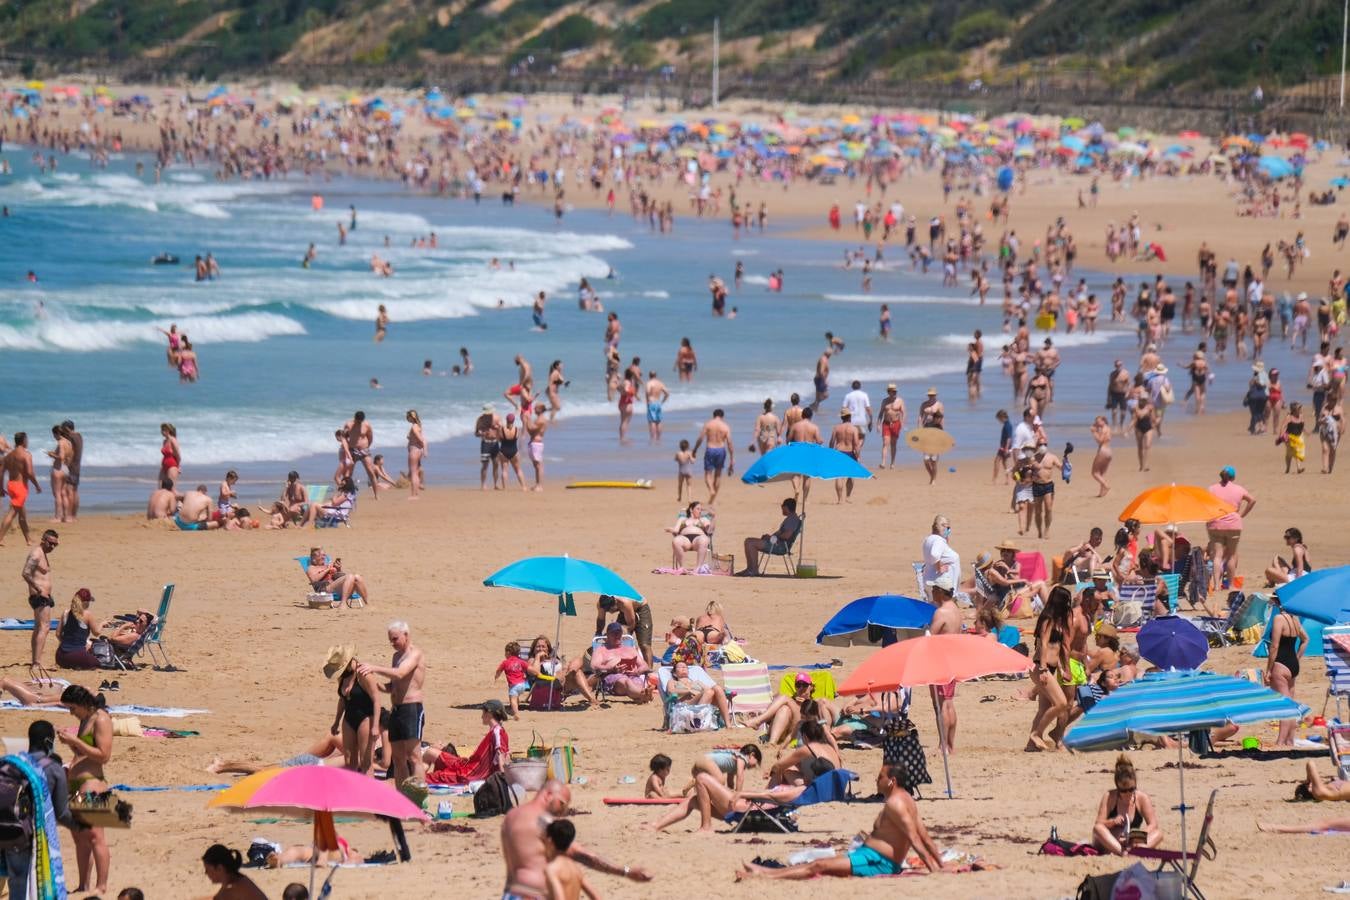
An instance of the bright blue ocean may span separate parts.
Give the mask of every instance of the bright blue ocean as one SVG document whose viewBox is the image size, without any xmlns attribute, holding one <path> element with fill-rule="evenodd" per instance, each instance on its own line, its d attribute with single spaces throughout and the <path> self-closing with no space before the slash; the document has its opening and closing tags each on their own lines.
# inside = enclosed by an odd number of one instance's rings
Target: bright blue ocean
<svg viewBox="0 0 1350 900">
<path fill-rule="evenodd" d="M 841 270 L 842 244 L 755 237 L 732 242 L 728 224 L 679 217 L 674 236 L 656 236 L 627 216 L 574 210 L 558 228 L 544 207 L 419 197 L 388 184 L 351 181 L 217 184 L 207 170 L 169 169 L 161 185 L 136 176 L 130 157 L 97 172 L 76 156 L 63 159 L 57 173 L 37 174 L 25 148 L 5 149 L 14 174 L 0 177 L 0 202 L 11 209 L 0 231 L 0 430 L 28 430 L 38 459 L 55 422 L 71 417 L 86 437 L 83 495 L 89 508 L 140 506 L 159 465 L 159 422 L 175 422 L 184 452 L 183 479 L 214 484 L 228 466 L 240 469 L 246 501 L 274 497 L 288 468 L 299 467 L 306 481 L 326 481 L 334 469 L 333 432 L 357 408 L 366 410 L 391 473 L 406 465 L 403 412 L 416 407 L 433 444 L 427 466 L 431 484 L 477 482 L 477 444 L 469 434 L 479 409 L 514 382 L 513 355 L 525 353 L 542 384 L 550 360 L 562 359 L 571 382 L 562 416 L 547 437 L 546 475 L 555 485 L 573 477 L 668 477 L 679 437 L 691 438 L 713 406 L 725 406 L 742 452 L 763 398 L 811 397 L 811 370 L 829 329 L 848 343 L 833 365 L 833 400 L 841 400 L 851 378 L 860 378 L 875 400 L 896 380 L 912 411 L 931 384 L 948 400 L 948 424 L 964 454 L 987 455 L 997 440 L 996 408 L 1010 405 L 1010 391 L 996 364 L 1001 317 L 996 303 L 981 310 L 969 294 L 900 268 L 900 250 L 863 296 L 858 272 Z M 578 311 L 575 287 L 586 275 L 625 325 L 620 352 L 660 371 L 671 389 L 665 446 L 649 448 L 641 408 L 634 417 L 631 446 L 618 447 L 616 409 L 604 399 L 603 314 Z M 1136 359 L 1131 330 L 1059 338 L 1065 359 L 1051 433 L 1088 447 L 1086 425 L 1101 405 L 1110 356 Z M 166 364 L 161 328 L 174 321 L 194 341 L 201 361 L 201 382 L 182 386 Z M 964 398 L 964 344 L 977 326 L 987 333 L 986 398 L 972 409 Z M 714 271 L 729 283 L 738 258 L 749 277 L 728 302 L 740 309 L 735 320 L 711 318 L 706 283 Z M 680 336 L 692 338 L 701 369 L 693 385 L 678 385 L 671 370 Z M 448 372 L 467 345 L 477 368 L 470 378 L 422 376 L 423 359 Z M 224 270 L 217 282 L 194 283 L 191 260 L 210 251 Z M 548 291 L 547 332 L 531 330 L 530 301 L 536 290 Z M 876 338 L 879 304 L 889 302 L 896 323 L 892 344 Z M 372 343 L 373 319 L 382 302 L 393 320 L 385 343 Z M 397 275 L 383 280 L 367 271 L 372 252 L 393 261 Z M 335 232 L 355 203 L 360 223 L 341 249 Z M 767 294 L 765 275 L 781 266 L 787 273 L 784 293 Z M 1230 408 L 1241 397 L 1243 372 L 1230 366 Z M 413 249 L 410 241 L 435 230 L 440 249 Z M 308 272 L 299 263 L 310 241 L 318 245 L 319 259 Z M 164 250 L 181 258 L 180 266 L 151 266 L 151 258 Z M 1166 357 L 1179 361 L 1193 343 L 1175 338 Z M 822 407 L 822 430 L 836 422 L 834 402 Z M 310 210 L 314 191 L 325 196 L 325 211 Z M 490 272 L 492 257 L 516 266 Z M 1108 278 L 1090 279 L 1101 295 Z"/>
</svg>

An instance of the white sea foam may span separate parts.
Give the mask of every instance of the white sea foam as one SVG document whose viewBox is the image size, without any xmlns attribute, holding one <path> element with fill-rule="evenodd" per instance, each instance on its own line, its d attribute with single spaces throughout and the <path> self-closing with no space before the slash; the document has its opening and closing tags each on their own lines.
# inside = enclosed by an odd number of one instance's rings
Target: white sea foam
<svg viewBox="0 0 1350 900">
<path fill-rule="evenodd" d="M 1050 337 L 1054 345 L 1061 348 L 1097 345 L 1103 344 L 1131 333 L 1123 331 L 1101 331 L 1091 334 L 1079 332 L 1068 334 L 1054 333 L 1048 334 L 1034 330 L 1031 334 L 1031 347 L 1038 350 L 1046 337 Z M 964 348 L 971 341 L 971 334 L 945 334 L 935 338 L 941 343 Z M 1000 344 L 1011 339 L 1010 335 L 987 331 L 984 335 L 986 347 L 990 344 Z"/>
<path fill-rule="evenodd" d="M 297 188 L 296 184 L 279 181 L 267 182 L 243 182 L 223 184 L 185 181 L 178 179 L 157 184 L 147 183 L 133 176 L 114 173 L 101 173 L 69 180 L 64 176 L 70 173 L 58 173 L 48 178 L 48 185 L 32 177 L 13 186 L 26 194 L 30 200 L 58 205 L 110 207 L 123 206 L 150 212 L 173 209 L 198 217 L 217 219 L 228 218 L 229 214 L 221 204 L 245 197 L 286 193 Z"/>
<path fill-rule="evenodd" d="M 972 306 L 979 306 L 977 298 L 966 296 L 950 296 L 915 294 L 845 293 L 825 293 L 825 299 L 838 302 L 856 302 L 878 304 L 885 303 L 891 305 L 918 305 L 922 304 Z M 996 304 L 985 303 L 986 306 L 995 306 Z"/>
<path fill-rule="evenodd" d="M 118 349 L 140 343 L 158 343 L 164 339 L 153 324 L 102 320 L 80 320 L 57 314 L 49 314 L 44 318 L 20 325 L 0 324 L 0 349 L 48 351 L 102 351 Z M 276 314 L 259 312 L 227 316 L 185 316 L 177 320 L 180 330 L 190 335 L 194 342 L 211 343 L 244 342 L 260 342 L 276 336 L 305 334 L 305 329 L 298 321 Z"/>
<path fill-rule="evenodd" d="M 641 292 L 641 296 L 648 298 L 659 299 L 668 299 L 670 296 L 669 292 L 662 290 L 654 290 L 650 291 L 645 291 Z"/>
<path fill-rule="evenodd" d="M 769 282 L 767 276 L 753 275 L 748 274 L 743 276 L 743 282 L 749 284 L 767 286 Z"/>
</svg>

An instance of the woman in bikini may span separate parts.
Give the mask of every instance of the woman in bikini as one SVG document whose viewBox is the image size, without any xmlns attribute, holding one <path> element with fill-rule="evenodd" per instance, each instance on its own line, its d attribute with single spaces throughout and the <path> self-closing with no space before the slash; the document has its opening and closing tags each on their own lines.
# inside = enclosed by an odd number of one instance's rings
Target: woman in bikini
<svg viewBox="0 0 1350 900">
<path fill-rule="evenodd" d="M 414 409 L 409 409 L 405 417 L 410 426 L 407 437 L 407 446 L 409 470 L 408 474 L 410 486 L 410 499 L 418 499 L 419 493 L 423 485 L 422 463 L 426 453 L 426 447 L 421 420 L 418 412 Z"/>
<path fill-rule="evenodd" d="M 1133 413 L 1133 426 L 1136 439 L 1136 444 L 1139 467 L 1139 471 L 1149 471 L 1148 462 L 1148 456 L 1152 446 L 1154 436 L 1155 416 L 1154 408 L 1146 391 L 1137 398 Z"/>
<path fill-rule="evenodd" d="M 62 693 L 60 702 L 78 721 L 77 733 L 58 732 L 57 737 L 71 753 L 68 775 L 70 797 L 73 802 L 81 793 L 100 793 L 110 789 L 104 774 L 104 765 L 111 759 L 113 735 L 112 721 L 102 694 L 95 695 L 81 685 L 69 685 Z M 79 882 L 73 893 L 89 893 L 91 861 L 97 877 L 93 892 L 102 895 L 107 893 L 110 854 L 103 827 L 77 826 L 72 832 L 76 848 Z"/>
<path fill-rule="evenodd" d="M 700 502 L 694 500 L 677 519 L 674 525 L 666 529 L 672 536 L 672 569 L 684 570 L 684 554 L 691 550 L 696 551 L 696 562 L 694 572 L 703 569 L 707 564 L 713 526 L 712 518 L 704 511 Z"/>
<path fill-rule="evenodd" d="M 1117 759 L 1114 773 L 1115 789 L 1107 791 L 1101 800 L 1093 830 L 1092 844 L 1102 851 L 1123 857 L 1131 847 L 1155 848 L 1161 844 L 1163 836 L 1151 798 L 1137 787 L 1137 778 L 1134 766 L 1126 755 L 1122 754 Z"/>
<path fill-rule="evenodd" d="M 1309 640 L 1307 632 L 1296 617 L 1282 609 L 1278 593 L 1273 593 L 1270 600 L 1278 611 L 1274 618 L 1269 638 L 1269 646 L 1275 650 L 1269 654 L 1266 670 L 1266 682 L 1274 691 L 1293 699 L 1296 679 L 1300 671 L 1300 661 L 1306 651 Z M 1275 747 L 1280 748 L 1292 747 L 1298 719 L 1280 720 Z"/>
<path fill-rule="evenodd" d="M 1105 497 L 1110 490 L 1110 486 L 1105 477 L 1112 459 L 1111 440 L 1111 429 L 1105 416 L 1097 415 L 1091 427 L 1091 434 L 1097 445 L 1097 452 L 1093 459 L 1091 467 L 1091 475 L 1100 487 L 1098 497 Z"/>
<path fill-rule="evenodd" d="M 675 363 L 675 368 L 681 382 L 692 382 L 693 373 L 697 370 L 697 358 L 688 337 L 682 338 Z"/>
<path fill-rule="evenodd" d="M 550 366 L 546 391 L 546 395 L 549 405 L 549 418 L 552 422 L 561 408 L 559 391 L 567 382 L 563 373 L 563 364 L 561 360 L 554 360 Z"/>
<path fill-rule="evenodd" d="M 693 628 L 698 632 L 705 646 L 721 645 L 731 638 L 722 606 L 715 598 L 708 603 L 703 614 L 698 617 Z"/>
<path fill-rule="evenodd" d="M 1060 673 L 1069 674 L 1068 638 L 1070 634 L 1072 597 L 1068 589 L 1058 585 L 1050 592 L 1035 626 L 1035 650 L 1032 677 L 1038 701 L 1038 711 L 1033 721 L 1026 749 L 1030 752 L 1059 749 L 1070 705 L 1059 679 Z M 1045 733 L 1050 728 L 1048 744 Z"/>
<path fill-rule="evenodd" d="M 744 723 L 748 727 L 757 729 L 768 722 L 769 725 L 769 742 L 776 744 L 784 744 L 792 738 L 802 717 L 802 705 L 811 698 L 815 687 L 809 675 L 799 672 L 796 677 L 792 696 L 777 695 L 766 710 L 757 716 L 747 718 Z"/>
<path fill-rule="evenodd" d="M 54 503 L 54 514 L 51 522 L 66 522 L 65 495 L 64 487 L 66 480 L 65 468 L 73 457 L 73 449 L 70 441 L 63 435 L 61 426 L 52 426 L 52 434 L 56 441 L 55 449 L 47 452 L 52 461 L 50 480 Z"/>
<path fill-rule="evenodd" d="M 842 764 L 838 751 L 828 740 L 824 726 L 814 719 L 804 719 L 800 726 L 798 747 L 790 752 L 783 754 L 769 771 L 769 790 L 779 785 L 808 786 L 817 778 L 834 769 L 841 768 Z"/>
<path fill-rule="evenodd" d="M 765 399 L 763 407 L 763 412 L 755 421 L 755 437 L 757 448 L 761 455 L 768 452 L 776 447 L 782 427 L 780 420 L 773 412 L 773 399 Z"/>
<path fill-rule="evenodd" d="M 161 433 L 163 440 L 161 447 L 162 458 L 157 480 L 161 482 L 166 479 L 176 484 L 181 469 L 181 448 L 177 439 L 175 426 L 167 422 L 161 424 Z"/>
</svg>

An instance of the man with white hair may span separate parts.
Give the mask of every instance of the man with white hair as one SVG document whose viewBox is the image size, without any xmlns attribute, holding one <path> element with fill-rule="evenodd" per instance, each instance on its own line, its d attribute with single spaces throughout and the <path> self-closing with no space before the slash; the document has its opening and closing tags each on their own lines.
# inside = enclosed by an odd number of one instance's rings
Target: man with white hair
<svg viewBox="0 0 1350 900">
<path fill-rule="evenodd" d="M 947 541 L 952 530 L 947 516 L 938 514 L 933 521 L 930 535 L 926 537 L 922 545 L 924 590 L 927 599 L 931 599 L 931 587 L 935 585 L 944 586 L 949 593 L 954 593 L 960 578 L 961 565 L 959 556 Z"/>
<path fill-rule="evenodd" d="M 422 651 L 411 643 L 409 625 L 406 621 L 397 620 L 390 623 L 387 630 L 389 643 L 394 649 L 391 665 L 387 667 L 363 664 L 357 669 L 360 675 L 372 674 L 390 679 L 389 688 L 392 706 L 389 722 L 389 737 L 391 744 L 393 781 L 400 786 L 406 778 L 418 775 L 421 764 L 419 748 L 424 724 L 423 687 L 425 676 L 425 661 Z"/>
</svg>

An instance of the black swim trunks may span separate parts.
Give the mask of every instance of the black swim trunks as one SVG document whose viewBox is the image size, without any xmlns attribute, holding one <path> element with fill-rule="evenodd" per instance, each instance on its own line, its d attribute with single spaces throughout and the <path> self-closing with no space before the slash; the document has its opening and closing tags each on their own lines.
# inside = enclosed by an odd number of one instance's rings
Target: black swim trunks
<svg viewBox="0 0 1350 900">
<path fill-rule="evenodd" d="M 499 453 L 500 445 L 498 441 L 480 441 L 480 461 L 485 462 L 491 461 Z"/>
<path fill-rule="evenodd" d="M 34 595 L 30 595 L 28 599 L 31 608 L 36 611 L 44 607 L 49 608 L 54 608 L 54 601 L 50 596 Z"/>
<path fill-rule="evenodd" d="M 1034 498 L 1039 498 L 1053 495 L 1055 491 L 1055 483 L 1053 481 L 1044 483 L 1032 482 L 1032 493 Z"/>
<path fill-rule="evenodd" d="M 390 742 L 420 740 L 422 736 L 424 721 L 423 703 L 418 702 L 396 704 L 391 711 L 388 730 Z"/>
</svg>

